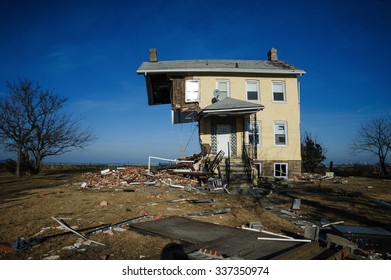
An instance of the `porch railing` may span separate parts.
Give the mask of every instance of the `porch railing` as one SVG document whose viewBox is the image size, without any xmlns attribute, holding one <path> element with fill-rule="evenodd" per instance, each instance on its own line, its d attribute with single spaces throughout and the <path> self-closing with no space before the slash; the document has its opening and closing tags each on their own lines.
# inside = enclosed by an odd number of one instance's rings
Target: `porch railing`
<svg viewBox="0 0 391 280">
<path fill-rule="evenodd" d="M 252 167 L 253 165 L 253 161 L 252 157 L 253 155 L 252 150 L 253 152 L 252 145 L 244 145 L 243 148 L 242 156 L 242 160 L 244 165 L 245 171 L 249 181 L 252 181 L 253 177 L 254 176 Z"/>
</svg>

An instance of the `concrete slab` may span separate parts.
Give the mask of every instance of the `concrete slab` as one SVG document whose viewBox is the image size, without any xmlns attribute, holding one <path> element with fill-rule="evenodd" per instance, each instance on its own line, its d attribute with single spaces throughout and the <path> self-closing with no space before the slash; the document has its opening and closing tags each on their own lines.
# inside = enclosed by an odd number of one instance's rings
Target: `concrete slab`
<svg viewBox="0 0 391 280">
<path fill-rule="evenodd" d="M 130 225 L 129 229 L 140 231 L 147 233 L 155 234 L 169 238 L 181 240 L 194 245 L 185 248 L 185 252 L 188 253 L 201 249 L 206 249 L 218 251 L 223 255 L 229 257 L 234 257 L 244 259 L 268 259 L 277 257 L 278 255 L 303 245 L 303 243 L 297 242 L 286 242 L 258 240 L 257 237 L 275 237 L 268 234 L 250 231 L 209 223 L 183 217 L 174 216 L 155 221 L 149 221 Z"/>
</svg>

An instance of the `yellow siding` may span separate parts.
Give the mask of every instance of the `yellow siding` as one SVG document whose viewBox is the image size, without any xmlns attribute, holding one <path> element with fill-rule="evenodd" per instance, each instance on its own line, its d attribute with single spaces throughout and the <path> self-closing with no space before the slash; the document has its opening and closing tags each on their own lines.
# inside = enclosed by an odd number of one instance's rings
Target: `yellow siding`
<svg viewBox="0 0 391 280">
<path fill-rule="evenodd" d="M 216 80 L 229 80 L 230 97 L 241 100 L 247 100 L 246 93 L 246 80 L 255 80 L 259 81 L 259 101 L 253 101 L 265 106 L 263 111 L 258 112 L 257 119 L 261 124 L 261 144 L 258 148 L 258 159 L 265 160 L 301 160 L 300 145 L 300 116 L 299 97 L 297 83 L 297 78 L 294 76 L 278 77 L 262 77 L 262 78 L 247 76 L 238 77 L 226 76 L 207 77 L 205 76 L 195 76 L 194 79 L 199 79 L 201 88 L 199 105 L 201 109 L 212 104 L 213 92 L 216 87 Z M 274 121 L 285 121 L 287 124 L 287 147 L 275 146 L 274 141 Z M 281 81 L 285 82 L 285 102 L 273 102 L 272 97 L 272 81 Z M 206 127 L 201 127 L 200 132 L 201 141 L 207 143 L 211 142 L 209 121 Z M 237 124 L 237 139 L 238 151 L 241 151 L 243 135 L 241 131 L 242 124 L 238 119 Z"/>
</svg>

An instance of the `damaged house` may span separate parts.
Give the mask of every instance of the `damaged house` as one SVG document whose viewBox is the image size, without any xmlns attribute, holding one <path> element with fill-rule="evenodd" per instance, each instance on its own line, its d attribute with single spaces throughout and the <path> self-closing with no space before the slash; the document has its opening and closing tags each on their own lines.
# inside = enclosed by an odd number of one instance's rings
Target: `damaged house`
<svg viewBox="0 0 391 280">
<path fill-rule="evenodd" d="M 277 50 L 273 48 L 267 54 L 268 60 L 192 60 L 158 61 L 156 49 L 150 49 L 150 61 L 142 63 L 136 72 L 145 76 L 149 105 L 171 104 L 173 124 L 189 122 L 198 122 L 200 144 L 207 148 L 212 155 L 224 151 L 224 157 L 229 158 L 231 163 L 243 164 L 250 168 L 252 179 L 262 176 L 267 176 L 279 178 L 293 178 L 301 174 L 300 123 L 300 78 L 306 72 L 288 63 L 278 59 Z"/>
</svg>

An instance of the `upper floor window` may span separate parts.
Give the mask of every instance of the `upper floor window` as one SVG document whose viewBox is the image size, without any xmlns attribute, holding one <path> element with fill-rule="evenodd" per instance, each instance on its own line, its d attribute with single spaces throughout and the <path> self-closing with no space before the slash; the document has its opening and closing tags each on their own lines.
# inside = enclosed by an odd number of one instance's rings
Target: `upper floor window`
<svg viewBox="0 0 391 280">
<path fill-rule="evenodd" d="M 258 81 L 253 80 L 250 80 L 246 81 L 246 86 L 247 100 L 251 101 L 255 101 L 259 100 L 259 85 Z"/>
<path fill-rule="evenodd" d="M 276 82 L 272 82 L 273 97 L 273 101 L 281 102 L 285 102 L 285 83 L 281 81 L 274 81 Z"/>
<path fill-rule="evenodd" d="M 198 80 L 186 80 L 185 83 L 185 102 L 197 102 L 199 101 L 200 91 L 200 81 Z"/>
<path fill-rule="evenodd" d="M 280 146 L 286 146 L 287 144 L 287 135 L 286 122 L 275 122 L 274 125 L 275 144 L 275 145 Z"/>
<path fill-rule="evenodd" d="M 220 97 L 218 98 L 222 99 L 230 96 L 229 91 L 229 80 L 217 80 L 216 83 L 216 87 L 220 92 Z"/>
</svg>

